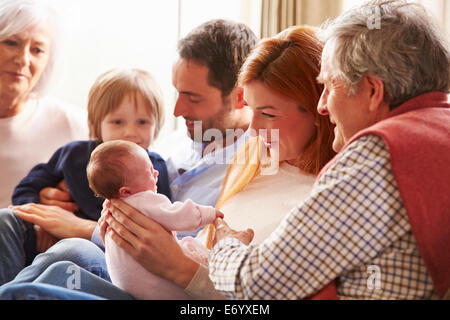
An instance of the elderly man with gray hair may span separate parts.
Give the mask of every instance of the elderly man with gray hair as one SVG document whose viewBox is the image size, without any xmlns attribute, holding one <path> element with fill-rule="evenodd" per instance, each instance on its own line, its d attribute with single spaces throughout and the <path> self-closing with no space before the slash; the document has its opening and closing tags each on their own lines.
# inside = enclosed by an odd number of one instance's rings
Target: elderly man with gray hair
<svg viewBox="0 0 450 320">
<path fill-rule="evenodd" d="M 322 171 L 309 197 L 290 212 L 270 237 L 258 246 L 245 246 L 245 232 L 237 233 L 219 221 L 217 226 L 216 244 L 210 256 L 209 264 L 210 276 L 217 290 L 230 297 L 252 299 L 292 299 L 315 298 L 364 299 L 442 299 L 450 289 L 450 166 L 450 105 L 448 101 L 450 86 L 450 54 L 447 39 L 420 5 L 403 1 L 372 1 L 350 10 L 322 28 L 319 35 L 325 44 L 319 80 L 325 87 L 317 109 L 320 114 L 329 115 L 330 121 L 336 125 L 333 149 L 339 153 Z"/>
</svg>

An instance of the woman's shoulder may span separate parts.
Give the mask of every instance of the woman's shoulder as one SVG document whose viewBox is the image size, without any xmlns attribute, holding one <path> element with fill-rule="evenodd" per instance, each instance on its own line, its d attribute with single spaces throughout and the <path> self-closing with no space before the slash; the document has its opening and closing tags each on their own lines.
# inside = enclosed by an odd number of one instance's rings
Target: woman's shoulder
<svg viewBox="0 0 450 320">
<path fill-rule="evenodd" d="M 87 139 L 89 135 L 88 133 L 87 116 L 87 111 L 84 109 L 52 97 L 45 96 L 37 100 L 37 107 L 34 117 L 43 117 L 50 120 L 59 127 L 63 126 L 64 128 L 69 129 L 72 140 Z"/>
<path fill-rule="evenodd" d="M 64 115 L 68 116 L 77 115 L 83 115 L 88 114 L 86 110 L 82 108 L 61 100 L 57 98 L 49 96 L 44 96 L 37 100 L 39 108 L 43 109 L 47 109 L 47 111 L 51 111 L 56 112 L 56 114 Z"/>
</svg>

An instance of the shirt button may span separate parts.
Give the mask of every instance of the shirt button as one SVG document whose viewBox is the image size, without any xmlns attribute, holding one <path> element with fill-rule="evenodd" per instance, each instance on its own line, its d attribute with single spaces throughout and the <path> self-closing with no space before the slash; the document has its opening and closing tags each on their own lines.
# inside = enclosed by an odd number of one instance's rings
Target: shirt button
<svg viewBox="0 0 450 320">
<path fill-rule="evenodd" d="M 175 185 L 172 187 L 174 191 L 177 191 L 179 188 L 179 186 L 177 185 Z"/>
</svg>

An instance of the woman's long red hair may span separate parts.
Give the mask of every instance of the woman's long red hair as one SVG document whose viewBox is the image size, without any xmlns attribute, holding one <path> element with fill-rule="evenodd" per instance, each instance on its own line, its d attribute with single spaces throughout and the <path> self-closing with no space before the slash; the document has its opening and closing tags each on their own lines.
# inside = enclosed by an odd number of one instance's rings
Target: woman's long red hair
<svg viewBox="0 0 450 320">
<path fill-rule="evenodd" d="M 302 171 L 313 174 L 318 174 L 321 169 L 335 154 L 331 147 L 334 138 L 333 127 L 327 116 L 320 115 L 317 111 L 317 107 L 323 88 L 316 80 L 320 70 L 320 64 L 323 45 L 315 36 L 315 28 L 307 26 L 295 26 L 287 29 L 274 37 L 262 40 L 252 52 L 243 65 L 239 79 L 240 86 L 253 81 L 261 81 L 265 86 L 278 93 L 293 100 L 298 101 L 299 105 L 306 109 L 313 114 L 316 127 L 315 133 L 295 163 Z"/>
</svg>

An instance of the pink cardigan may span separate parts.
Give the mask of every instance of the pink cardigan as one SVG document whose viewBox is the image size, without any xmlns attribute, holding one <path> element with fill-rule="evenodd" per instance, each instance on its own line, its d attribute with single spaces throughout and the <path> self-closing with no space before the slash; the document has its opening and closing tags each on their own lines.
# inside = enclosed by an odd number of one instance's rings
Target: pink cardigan
<svg viewBox="0 0 450 320">
<path fill-rule="evenodd" d="M 105 240 L 105 257 L 109 274 L 113 284 L 132 294 L 135 298 L 140 299 L 186 300 L 191 298 L 184 290 L 170 281 L 155 275 L 146 270 L 143 266 L 124 250 L 117 245 L 107 234 Z M 195 230 L 202 226 L 213 223 L 216 217 L 216 211 L 214 207 L 198 205 L 189 199 L 184 202 L 175 201 L 173 204 L 165 195 L 156 193 L 152 191 L 144 191 L 122 199 L 128 204 L 137 209 L 150 218 L 156 221 L 168 230 L 181 231 L 188 231 Z M 195 251 L 199 246 L 185 241 L 182 247 L 185 254 L 194 258 L 194 255 L 200 255 Z"/>
<path fill-rule="evenodd" d="M 379 135 L 387 145 L 390 155 L 393 173 L 399 189 L 419 251 L 430 275 L 437 292 L 442 298 L 450 287 L 450 105 L 446 94 L 438 92 L 433 92 L 421 95 L 408 101 L 395 109 L 383 120 L 353 136 L 343 149 L 360 137 L 371 134 Z M 336 287 L 333 281 L 310 299 L 337 299 Z M 339 158 L 340 153 L 322 169 L 319 177 Z"/>
</svg>

